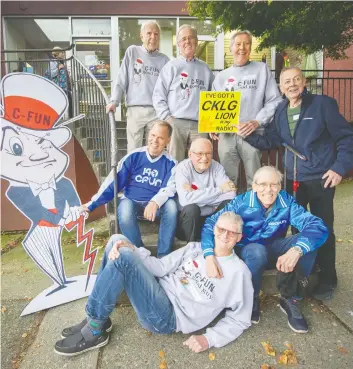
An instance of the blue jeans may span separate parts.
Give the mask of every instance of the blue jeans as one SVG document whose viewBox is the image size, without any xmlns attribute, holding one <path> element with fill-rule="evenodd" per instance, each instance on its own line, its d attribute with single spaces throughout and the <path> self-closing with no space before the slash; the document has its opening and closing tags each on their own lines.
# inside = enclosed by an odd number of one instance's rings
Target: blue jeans
<svg viewBox="0 0 353 369">
<path fill-rule="evenodd" d="M 276 240 L 270 245 L 265 246 L 257 243 L 251 243 L 236 250 L 238 254 L 248 267 L 252 274 L 252 279 L 254 290 L 254 296 L 257 297 L 260 293 L 262 277 L 264 271 L 269 263 L 273 263 L 277 261 L 278 257 L 286 253 L 291 247 L 295 245 L 300 233 L 293 236 Z M 313 267 L 317 253 L 317 249 L 306 254 L 298 260 L 298 265 L 300 265 L 302 274 L 307 277 L 309 276 Z"/>
<path fill-rule="evenodd" d="M 118 218 L 119 224 L 122 234 L 126 236 L 136 247 L 143 247 L 144 245 L 141 237 L 141 233 L 138 224 L 138 217 L 143 217 L 144 210 L 148 203 L 139 203 L 126 198 L 120 201 L 118 208 Z M 158 257 L 164 256 L 170 253 L 172 250 L 177 223 L 177 218 L 178 212 L 176 203 L 173 199 L 169 199 L 157 212 L 156 216 L 160 219 L 160 223 L 158 239 L 157 252 Z"/>
<path fill-rule="evenodd" d="M 176 329 L 176 320 L 173 306 L 157 280 L 145 266 L 135 252 L 128 248 L 121 248 L 119 258 L 113 261 L 108 259 L 108 255 L 112 247 L 117 240 L 127 240 L 123 235 L 113 235 L 108 242 L 105 251 L 101 267 L 92 292 L 88 300 L 86 307 L 86 312 L 89 317 L 102 323 L 106 321 L 115 307 L 117 301 L 123 290 L 125 290 L 136 313 L 139 321 L 142 326 L 154 333 L 167 334 L 174 332 Z"/>
</svg>

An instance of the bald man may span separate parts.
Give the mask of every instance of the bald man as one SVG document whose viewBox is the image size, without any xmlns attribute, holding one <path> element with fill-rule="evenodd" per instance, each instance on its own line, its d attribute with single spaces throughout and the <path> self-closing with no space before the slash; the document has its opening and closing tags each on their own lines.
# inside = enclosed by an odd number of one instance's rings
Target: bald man
<svg viewBox="0 0 353 369">
<path fill-rule="evenodd" d="M 212 159 L 213 153 L 212 143 L 207 138 L 196 138 L 191 144 L 187 158 L 177 165 L 175 176 L 179 210 L 181 210 L 178 221 L 177 236 L 179 239 L 191 242 L 200 240 L 201 233 L 201 229 L 205 221 L 206 217 L 222 209 L 236 195 L 235 191 L 236 189 L 234 184 L 225 173 L 224 167 Z"/>
</svg>

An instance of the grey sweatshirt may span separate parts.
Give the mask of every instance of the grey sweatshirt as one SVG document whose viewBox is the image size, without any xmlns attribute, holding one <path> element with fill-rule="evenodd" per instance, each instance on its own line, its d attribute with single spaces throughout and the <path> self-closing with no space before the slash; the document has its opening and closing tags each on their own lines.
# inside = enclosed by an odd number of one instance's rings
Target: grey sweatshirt
<svg viewBox="0 0 353 369">
<path fill-rule="evenodd" d="M 214 77 L 213 73 L 209 68 L 206 63 L 196 58 L 191 61 L 187 61 L 184 57 L 181 56 L 176 59 L 169 61 L 162 70 L 156 83 L 153 95 L 153 105 L 159 119 L 165 120 L 170 117 L 193 120 L 198 121 L 199 105 L 199 95 L 200 91 L 210 91 Z"/>
<path fill-rule="evenodd" d="M 111 97 L 111 101 L 120 104 L 123 94 L 125 94 L 126 102 L 126 106 L 152 106 L 152 96 L 153 90 L 161 69 L 170 60 L 167 56 L 157 51 L 150 53 L 148 53 L 144 46 L 133 46 L 128 47 L 125 54 L 116 79 L 114 83 L 113 89 Z"/>
<path fill-rule="evenodd" d="M 251 326 L 251 316 L 253 301 L 253 289 L 250 272 L 246 265 L 234 253 L 230 256 L 216 258 L 222 269 L 224 277 L 220 279 L 206 277 L 206 262 L 202 254 L 201 243 L 192 242 L 185 246 L 160 259 L 150 256 L 150 252 L 144 248 L 134 248 L 145 265 L 154 276 L 159 278 L 159 283 L 166 293 L 174 308 L 176 319 L 176 330 L 187 334 L 202 329 L 214 320 L 226 308 L 225 317 L 218 321 L 216 325 L 207 329 L 204 335 L 207 339 L 210 347 L 221 347 L 231 342 L 241 335 L 244 330 Z"/>
<path fill-rule="evenodd" d="M 277 106 L 282 100 L 280 93 L 275 80 L 266 64 L 261 62 L 250 62 L 249 64 L 239 67 L 233 66 L 224 70 L 217 75 L 212 86 L 212 90 L 217 91 L 241 91 L 241 102 L 239 122 L 245 122 L 249 120 L 258 120 L 260 124 L 259 131 L 263 131 L 265 126 L 269 123 L 274 115 Z"/>
<path fill-rule="evenodd" d="M 191 159 L 185 159 L 176 166 L 175 173 L 175 180 L 178 197 L 178 205 L 180 210 L 187 205 L 194 204 L 198 205 L 200 207 L 202 216 L 207 216 L 214 212 L 218 205 L 225 200 L 230 200 L 237 196 L 235 192 L 222 193 L 220 186 L 231 179 L 225 174 L 223 166 L 214 160 L 208 170 L 202 173 L 198 173 L 194 168 Z M 184 189 L 185 184 L 193 185 L 196 188 L 191 192 Z"/>
</svg>

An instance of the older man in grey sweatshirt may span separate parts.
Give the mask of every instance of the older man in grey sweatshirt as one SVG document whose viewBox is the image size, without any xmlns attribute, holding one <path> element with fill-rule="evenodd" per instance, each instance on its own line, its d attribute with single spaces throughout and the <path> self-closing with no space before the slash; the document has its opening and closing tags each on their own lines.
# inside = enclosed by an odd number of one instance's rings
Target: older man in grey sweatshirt
<svg viewBox="0 0 353 369">
<path fill-rule="evenodd" d="M 226 174 L 222 165 L 212 159 L 213 151 L 212 143 L 207 138 L 197 138 L 191 144 L 189 152 L 189 158 L 184 160 L 175 167 L 175 180 L 178 197 L 178 206 L 180 211 L 178 219 L 177 237 L 188 242 L 201 240 L 201 229 L 207 217 L 222 209 L 227 203 L 235 197 L 236 193 L 234 184 Z"/>
<path fill-rule="evenodd" d="M 274 115 L 277 106 L 282 100 L 275 80 L 266 64 L 266 63 L 250 61 L 250 57 L 252 41 L 252 34 L 248 31 L 240 31 L 233 34 L 230 40 L 231 48 L 234 58 L 234 65 L 217 74 L 212 89 L 216 91 L 241 91 L 240 124 L 238 125 L 244 128 L 246 136 L 256 130 L 261 134 L 269 123 Z M 254 174 L 261 166 L 261 153 L 242 138 L 235 134 L 223 133 L 218 136 L 214 134 L 210 134 L 213 139 L 219 139 L 218 151 L 221 163 L 224 167 L 228 176 L 237 184 L 240 160 L 243 160 L 246 174 L 247 187 L 251 188 L 252 181 Z"/>
<path fill-rule="evenodd" d="M 127 110 L 127 151 L 129 152 L 142 146 L 144 134 L 146 129 L 150 129 L 153 123 L 157 118 L 152 102 L 152 96 L 153 90 L 161 69 L 170 60 L 167 56 L 159 52 L 160 28 L 157 22 L 151 20 L 146 22 L 142 25 L 140 34 L 143 45 L 139 46 L 132 45 L 127 49 L 120 67 L 118 75 L 114 83 L 111 97 L 111 101 L 106 108 L 107 113 L 111 111 L 115 112 L 118 105 L 120 104 L 123 94 L 125 95 Z"/>
<path fill-rule="evenodd" d="M 109 332 L 112 328 L 112 323 L 109 317 L 121 293 L 125 290 L 136 312 L 139 321 L 143 327 L 154 333 L 167 334 L 180 331 L 186 334 L 197 331 L 207 326 L 226 308 L 225 316 L 203 334 L 192 335 L 183 344 L 195 352 L 201 352 L 213 347 L 221 347 L 235 340 L 252 324 L 250 320 L 253 300 L 253 289 L 250 272 L 246 266 L 233 252 L 233 248 L 242 236 L 242 218 L 231 212 L 227 212 L 220 216 L 214 229 L 215 245 L 214 253 L 223 270 L 223 278 L 218 279 L 208 278 L 206 271 L 206 262 L 202 254 L 201 244 L 193 242 L 182 248 L 160 259 L 151 256 L 149 251 L 143 248 L 136 248 L 122 235 L 112 236 L 105 250 L 102 265 L 93 290 L 86 306 L 87 318 L 77 325 L 63 330 L 62 334 L 65 338 L 56 343 L 55 350 L 60 355 L 73 356 L 106 345 L 109 340 Z"/>
<path fill-rule="evenodd" d="M 182 25 L 177 32 L 177 41 L 180 53 L 179 58 L 169 61 L 163 68 L 156 83 L 153 95 L 153 105 L 160 120 L 166 120 L 173 125 L 173 133 L 169 149 L 170 154 L 178 161 L 185 159 L 186 148 L 190 145 L 192 139 L 198 135 L 198 125 L 199 101 L 200 91 L 210 91 L 214 76 L 207 64 L 195 57 L 196 48 L 198 43 L 197 34 L 196 30 L 189 25 Z"/>
</svg>

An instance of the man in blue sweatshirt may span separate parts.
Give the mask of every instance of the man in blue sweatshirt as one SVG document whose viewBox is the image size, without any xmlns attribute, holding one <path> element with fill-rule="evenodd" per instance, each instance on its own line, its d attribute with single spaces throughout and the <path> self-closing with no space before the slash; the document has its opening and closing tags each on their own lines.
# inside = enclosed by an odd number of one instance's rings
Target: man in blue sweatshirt
<svg viewBox="0 0 353 369">
<path fill-rule="evenodd" d="M 213 347 L 221 347 L 235 340 L 251 325 L 250 321 L 253 297 L 253 290 L 250 271 L 232 250 L 242 236 L 242 220 L 238 215 L 228 212 L 219 217 L 213 232 L 215 245 L 214 252 L 224 271 L 224 279 L 211 279 L 207 277 L 205 264 L 200 243 L 193 242 L 161 259 L 151 257 L 150 252 L 143 248 L 136 248 L 122 235 L 113 235 L 106 246 L 101 268 L 95 284 L 86 306 L 87 318 L 73 327 L 65 328 L 62 332 L 63 339 L 56 343 L 55 352 L 61 355 L 72 356 L 106 345 L 109 340 L 109 333 L 113 327 L 109 317 L 121 293 L 125 290 L 137 315 L 140 324 L 153 333 L 168 334 L 181 331 L 185 334 L 197 331 L 205 327 L 226 309 L 225 316 L 213 326 L 206 329 L 205 334 L 192 335 L 183 344 L 194 352 L 201 352 Z"/>
<path fill-rule="evenodd" d="M 172 124 L 173 128 L 173 134 L 169 148 L 170 154 L 179 162 L 185 159 L 185 150 L 189 147 L 192 140 L 197 136 L 201 136 L 206 137 L 207 135 L 198 133 L 199 97 L 201 91 L 210 91 L 214 77 L 212 72 L 206 63 L 196 58 L 195 55 L 198 42 L 196 29 L 186 24 L 179 28 L 176 36 L 178 46 L 180 53 L 179 57 L 168 62 L 163 68 L 156 83 L 153 95 L 153 105 L 159 119 L 166 120 Z"/>
<path fill-rule="evenodd" d="M 171 252 L 176 228 L 178 211 L 177 206 L 173 198 L 176 192 L 173 178 L 176 162 L 165 150 L 170 140 L 172 128 L 166 121 L 156 121 L 149 133 L 147 145 L 128 154 L 119 162 L 116 174 L 111 172 L 102 184 L 97 194 L 93 196 L 90 202 L 82 207 L 82 211 L 92 211 L 99 206 L 106 204 L 114 198 L 114 175 L 118 176 L 118 191 L 125 190 L 118 206 L 118 220 L 121 231 L 135 246 L 140 247 L 144 246 L 138 224 L 138 216 L 153 222 L 160 217 L 160 224 L 157 249 L 157 255 L 161 257 Z"/>
<path fill-rule="evenodd" d="M 297 333 L 305 333 L 309 330 L 307 323 L 300 310 L 298 303 L 300 299 L 300 285 L 307 284 L 307 280 L 315 261 L 317 250 L 327 239 L 328 231 L 322 220 L 312 215 L 296 203 L 293 197 L 281 189 L 282 175 L 275 167 L 264 166 L 255 173 L 253 181 L 252 190 L 236 197 L 219 212 L 207 218 L 201 234 L 201 241 L 209 277 L 218 278 L 222 277 L 222 268 L 218 264 L 214 256 L 213 245 L 213 229 L 218 219 L 223 212 L 232 211 L 241 216 L 244 222 L 243 235 L 235 250 L 251 271 L 254 290 L 254 301 L 251 321 L 256 325 L 260 319 L 260 305 L 259 294 L 261 286 L 262 275 L 267 265 L 275 263 L 280 275 L 280 308 L 288 317 L 288 323 L 291 329 Z M 285 238 L 289 226 L 293 226 L 300 230 L 298 234 Z"/>
<path fill-rule="evenodd" d="M 245 137 L 247 142 L 261 150 L 267 150 L 284 146 L 286 147 L 283 160 L 287 177 L 286 186 L 287 191 L 291 193 L 296 189 L 296 201 L 305 208 L 310 204 L 310 211 L 324 221 L 329 230 L 329 236 L 326 242 L 318 251 L 317 262 L 320 268 L 318 285 L 314 291 L 313 297 L 323 300 L 331 299 L 337 284 L 335 262 L 334 208 L 333 203 L 336 186 L 341 182 L 342 178 L 353 166 L 353 129 L 339 112 L 336 101 L 328 96 L 309 94 L 305 88 L 305 79 L 300 69 L 295 67 L 283 69 L 280 78 L 280 87 L 286 98 L 277 108 L 273 121 L 267 128 L 264 135 L 250 134 L 244 127 L 240 127 L 239 133 Z"/>
<path fill-rule="evenodd" d="M 115 112 L 117 107 L 120 103 L 123 95 L 125 95 L 127 110 L 126 116 L 127 120 L 127 139 L 128 143 L 127 150 L 129 152 L 142 146 L 145 131 L 150 129 L 153 121 L 157 118 L 152 102 L 152 95 L 154 87 L 160 72 L 163 67 L 169 60 L 167 56 L 158 51 L 160 38 L 160 25 L 151 19 L 142 24 L 140 35 L 143 44 L 140 46 L 133 45 L 128 47 L 120 67 L 118 75 L 114 83 L 111 97 L 111 101 L 106 108 L 107 113 L 111 111 Z"/>
</svg>

